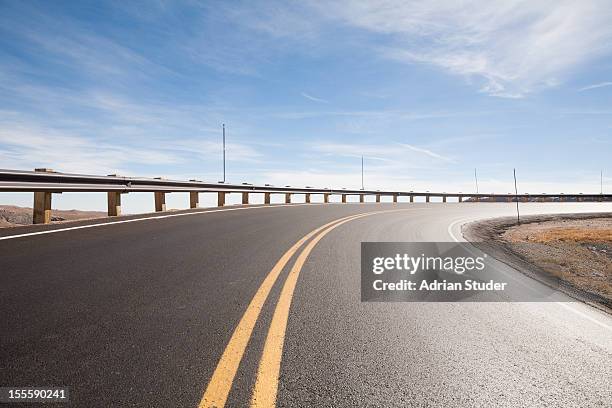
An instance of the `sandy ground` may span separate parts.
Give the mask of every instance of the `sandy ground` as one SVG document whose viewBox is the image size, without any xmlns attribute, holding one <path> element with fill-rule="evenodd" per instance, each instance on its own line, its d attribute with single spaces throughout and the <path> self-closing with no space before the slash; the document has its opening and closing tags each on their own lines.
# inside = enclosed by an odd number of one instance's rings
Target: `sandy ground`
<svg viewBox="0 0 612 408">
<path fill-rule="evenodd" d="M 512 227 L 506 230 L 500 237 L 510 245 L 513 250 L 548 273 L 588 292 L 595 293 L 612 301 L 612 216 L 604 218 L 580 219 L 565 219 L 530 223 Z"/>
<path fill-rule="evenodd" d="M 0 228 L 21 226 L 22 225 L 31 225 L 32 223 L 33 208 L 4 205 L 0 205 Z M 57 222 L 77 220 L 101 218 L 106 216 L 106 212 L 70 210 L 52 210 L 52 222 Z"/>
</svg>

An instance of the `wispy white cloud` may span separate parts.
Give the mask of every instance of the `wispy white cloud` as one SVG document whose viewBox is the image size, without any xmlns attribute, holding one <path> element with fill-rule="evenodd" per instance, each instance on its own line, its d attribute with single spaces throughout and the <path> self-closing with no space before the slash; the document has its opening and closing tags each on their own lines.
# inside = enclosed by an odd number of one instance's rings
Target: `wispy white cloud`
<svg viewBox="0 0 612 408">
<path fill-rule="evenodd" d="M 426 63 L 469 78 L 481 78 L 483 82 L 480 86 L 481 92 L 500 97 L 522 97 L 536 89 L 555 86 L 576 68 L 612 48 L 612 10 L 606 0 L 582 0 L 539 1 L 517 0 L 498 2 L 471 0 L 458 2 L 453 0 L 421 1 L 390 0 L 365 2 L 346 0 L 329 5 L 326 1 L 313 4 L 327 15 L 337 17 L 347 24 L 387 36 L 391 45 L 379 49 L 381 55 L 410 63 Z"/>
<path fill-rule="evenodd" d="M 612 86 L 612 82 L 604 82 L 600 83 L 594 84 L 580 88 L 579 91 L 583 91 L 600 88 Z"/>
<path fill-rule="evenodd" d="M 109 174 L 113 172 L 125 173 L 127 166 L 135 164 L 151 164 L 156 163 L 160 165 L 179 163 L 181 158 L 168 151 L 140 147 L 136 148 L 123 145 L 114 145 L 98 141 L 61 131 L 21 124 L 8 125 L 3 123 L 0 133 L 0 157 L 7 166 L 14 168 L 48 167 L 69 172 L 88 172 L 100 174 Z"/>
<path fill-rule="evenodd" d="M 304 92 L 302 92 L 301 95 L 305 98 L 307 99 L 315 102 L 328 104 L 330 102 L 324 99 L 312 96 Z"/>
<path fill-rule="evenodd" d="M 416 152 L 424 154 L 435 159 L 439 159 L 445 161 L 450 161 L 452 160 L 448 158 L 432 151 L 428 149 L 423 148 L 407 144 L 400 144 L 400 146 L 413 151 Z"/>
<path fill-rule="evenodd" d="M 403 143 L 379 144 L 351 144 L 323 142 L 313 145 L 314 150 L 328 155 L 335 156 L 360 157 L 365 156 L 369 159 L 386 162 L 386 165 L 394 165 L 422 167 L 435 162 L 452 162 L 453 159 L 426 148 Z"/>
</svg>

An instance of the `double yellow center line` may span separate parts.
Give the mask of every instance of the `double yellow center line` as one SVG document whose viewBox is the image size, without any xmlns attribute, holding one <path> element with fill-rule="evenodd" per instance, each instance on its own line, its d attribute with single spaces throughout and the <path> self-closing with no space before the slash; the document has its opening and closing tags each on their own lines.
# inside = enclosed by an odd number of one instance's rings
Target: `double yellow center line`
<svg viewBox="0 0 612 408">
<path fill-rule="evenodd" d="M 239 366 L 244 354 L 257 320 L 273 286 L 286 265 L 303 244 L 313 238 L 306 246 L 298 256 L 283 286 L 268 332 L 258 370 L 257 377 L 251 400 L 251 407 L 275 407 L 281 359 L 290 306 L 299 275 L 304 264 L 312 250 L 322 238 L 334 229 L 343 224 L 356 219 L 371 215 L 402 210 L 368 212 L 345 217 L 335 220 L 312 231 L 295 243 L 277 262 L 259 287 L 234 331 L 208 384 L 198 408 L 215 407 L 224 407 Z"/>
</svg>

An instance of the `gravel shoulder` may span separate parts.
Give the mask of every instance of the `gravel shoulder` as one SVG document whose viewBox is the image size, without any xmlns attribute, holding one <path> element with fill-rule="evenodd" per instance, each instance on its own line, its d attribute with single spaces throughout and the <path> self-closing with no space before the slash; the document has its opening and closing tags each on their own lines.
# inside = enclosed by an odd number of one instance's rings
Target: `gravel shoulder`
<svg viewBox="0 0 612 408">
<path fill-rule="evenodd" d="M 521 219 L 521 225 L 516 225 L 516 218 L 510 217 L 485 220 L 464 225 L 462 230 L 464 237 L 474 245 L 510 266 L 535 279 L 556 288 L 577 299 L 590 304 L 612 314 L 612 213 L 596 213 L 594 214 L 569 214 L 528 216 Z"/>
</svg>

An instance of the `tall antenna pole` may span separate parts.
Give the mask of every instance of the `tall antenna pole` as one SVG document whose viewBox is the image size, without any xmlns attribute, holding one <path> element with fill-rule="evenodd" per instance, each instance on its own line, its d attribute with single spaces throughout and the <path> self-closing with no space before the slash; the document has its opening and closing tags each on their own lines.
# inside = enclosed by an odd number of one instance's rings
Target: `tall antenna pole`
<svg viewBox="0 0 612 408">
<path fill-rule="evenodd" d="M 475 167 L 474 172 L 475 180 L 476 190 L 476 194 L 480 193 L 479 192 L 478 183 L 477 174 L 477 170 Z"/>
<path fill-rule="evenodd" d="M 517 185 L 516 174 L 516 170 L 514 167 L 513 171 L 514 177 L 515 193 L 515 197 L 517 214 L 517 224 L 520 224 L 519 202 L 518 195 Z"/>
<path fill-rule="evenodd" d="M 362 154 L 361 159 L 361 189 L 364 190 L 364 158 Z"/>
<path fill-rule="evenodd" d="M 222 125 L 223 131 L 223 183 L 227 182 L 226 181 L 226 149 L 225 144 L 226 140 L 225 131 L 225 124 Z"/>
<path fill-rule="evenodd" d="M 601 170 L 600 173 L 600 194 L 603 195 L 603 170 Z"/>
</svg>

